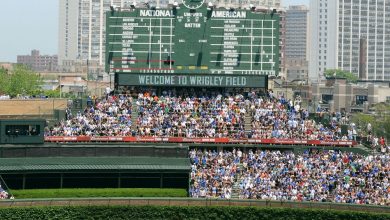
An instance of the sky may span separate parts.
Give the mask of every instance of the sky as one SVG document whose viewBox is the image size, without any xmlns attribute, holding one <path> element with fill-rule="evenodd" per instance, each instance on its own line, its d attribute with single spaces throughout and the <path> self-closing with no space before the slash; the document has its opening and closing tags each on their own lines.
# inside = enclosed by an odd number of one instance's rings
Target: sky
<svg viewBox="0 0 390 220">
<path fill-rule="evenodd" d="M 309 0 L 282 0 L 282 4 L 283 6 L 292 5 L 303 5 L 301 4 L 309 5 Z"/>
<path fill-rule="evenodd" d="M 0 15 L 0 25 L 1 29 L 0 34 L 0 62 L 16 62 L 16 55 L 29 55 L 32 49 L 38 49 L 43 56 L 43 54 L 52 55 L 57 54 L 58 44 L 58 8 L 59 0 L 11 0 L 7 1 L 1 0 Z"/>
<path fill-rule="evenodd" d="M 0 15 L 0 25 L 1 29 L 0 36 L 0 62 L 16 62 L 17 55 L 29 55 L 32 49 L 38 49 L 42 55 L 52 55 L 57 54 L 58 46 L 58 8 L 59 0 L 11 0 L 7 1 L 1 0 Z M 283 6 L 304 4 L 308 5 L 309 0 L 282 0 Z"/>
</svg>

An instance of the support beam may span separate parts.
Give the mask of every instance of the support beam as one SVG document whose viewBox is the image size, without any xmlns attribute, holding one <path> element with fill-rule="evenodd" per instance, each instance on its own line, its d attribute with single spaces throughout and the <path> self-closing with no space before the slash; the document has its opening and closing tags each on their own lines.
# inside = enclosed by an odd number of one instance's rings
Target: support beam
<svg viewBox="0 0 390 220">
<path fill-rule="evenodd" d="M 63 187 L 63 173 L 61 173 L 60 176 L 60 189 L 64 188 Z"/>
<path fill-rule="evenodd" d="M 26 174 L 23 174 L 22 185 L 22 189 L 25 189 L 26 181 Z"/>
<path fill-rule="evenodd" d="M 121 173 L 118 173 L 118 188 L 121 188 Z"/>
</svg>

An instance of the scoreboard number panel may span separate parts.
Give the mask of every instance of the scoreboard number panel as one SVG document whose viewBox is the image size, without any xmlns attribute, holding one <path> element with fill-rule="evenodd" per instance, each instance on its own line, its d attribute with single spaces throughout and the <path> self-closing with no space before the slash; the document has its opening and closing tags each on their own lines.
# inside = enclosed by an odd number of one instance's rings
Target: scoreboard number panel
<svg viewBox="0 0 390 220">
<path fill-rule="evenodd" d="M 279 18 L 277 14 L 273 15 L 253 12 L 249 10 L 232 10 L 221 8 L 208 10 L 203 0 L 184 0 L 178 9 L 135 9 L 131 11 L 123 11 L 107 12 L 106 21 L 106 72 L 117 73 L 183 74 L 218 74 L 251 75 L 277 75 L 279 67 Z"/>
</svg>

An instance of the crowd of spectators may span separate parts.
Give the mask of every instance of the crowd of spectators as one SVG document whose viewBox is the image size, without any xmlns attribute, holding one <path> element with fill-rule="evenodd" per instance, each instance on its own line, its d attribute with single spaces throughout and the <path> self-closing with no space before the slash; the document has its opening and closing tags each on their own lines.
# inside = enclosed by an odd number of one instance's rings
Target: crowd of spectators
<svg viewBox="0 0 390 220">
<path fill-rule="evenodd" d="M 1 94 L 3 95 L 0 95 L 0 100 L 9 100 L 10 98 L 10 96 L 5 94 Z"/>
<path fill-rule="evenodd" d="M 301 101 L 299 97 L 293 100 L 287 100 L 282 96 L 275 96 L 271 90 L 264 93 L 258 92 L 244 92 L 237 90 L 225 91 L 187 88 L 185 89 L 172 89 L 162 90 L 159 94 L 154 90 L 141 90 L 135 95 L 107 95 L 100 99 L 94 99 L 83 112 L 72 115 L 71 110 L 67 111 L 67 119 L 50 129 L 46 129 L 46 135 L 61 136 L 75 136 L 79 135 L 96 136 L 147 136 L 170 137 L 229 137 L 238 139 L 243 138 L 267 138 L 290 139 L 333 140 L 352 140 L 356 138 L 357 133 L 353 123 L 349 128 L 348 133 L 342 134 L 341 125 L 348 124 L 348 117 L 340 113 L 333 113 L 327 125 L 309 118 L 309 110 L 301 108 Z M 131 118 L 132 109 L 136 111 L 137 118 Z M 323 111 L 317 111 L 318 118 L 322 117 Z"/>
<path fill-rule="evenodd" d="M 301 100 L 299 96 L 292 100 L 287 100 L 282 96 L 276 97 L 271 91 L 265 96 L 259 96 L 255 93 L 251 93 L 248 98 L 250 106 L 250 113 L 252 117 L 252 131 L 250 136 L 256 138 L 269 138 L 292 139 L 330 140 L 353 140 L 354 138 L 353 134 L 356 134 L 356 130 L 353 126 L 348 130 L 348 134 L 342 134 L 341 126 L 347 124 L 348 124 L 348 118 L 339 112 L 332 113 L 330 118 L 329 125 L 325 125 L 320 122 L 316 122 L 314 119 L 310 119 L 308 110 L 301 107 Z M 317 108 L 317 118 L 322 118 L 325 113 L 323 109 Z"/>
<path fill-rule="evenodd" d="M 113 95 L 109 95 L 100 99 L 92 100 L 84 110 L 83 112 L 79 112 L 73 116 L 71 109 L 66 109 L 66 120 L 62 120 L 55 126 L 45 129 L 45 136 L 78 136 L 82 135 L 87 136 L 132 136 L 131 126 L 132 120 L 131 121 L 132 100 L 132 96 L 120 95 L 117 96 Z"/>
<path fill-rule="evenodd" d="M 0 200 L 7 199 L 13 199 L 13 197 L 9 195 L 7 191 L 3 189 L 1 185 L 0 186 Z"/>
<path fill-rule="evenodd" d="M 245 137 L 244 121 L 246 110 L 244 95 L 233 94 L 227 93 L 223 94 L 212 91 L 192 90 L 183 89 L 181 90 L 175 90 L 163 91 L 162 95 L 158 96 L 154 93 L 147 91 L 138 94 L 137 104 L 139 116 L 137 122 L 137 134 L 143 136 L 157 136 L 194 137 L 228 137 L 241 138 Z"/>
<path fill-rule="evenodd" d="M 193 149 L 189 154 L 191 160 L 190 193 L 191 197 L 231 198 L 236 187 L 238 199 L 256 199 L 294 201 L 310 201 L 361 204 L 390 205 L 390 154 L 385 154 L 364 156 L 352 153 L 329 150 L 325 151 L 304 152 L 303 154 L 295 154 L 291 152 L 269 151 L 260 150 L 243 152 L 238 149 L 230 151 L 225 150 L 219 152 L 208 150 L 201 151 Z"/>
<path fill-rule="evenodd" d="M 17 99 L 24 99 L 22 100 L 29 99 L 45 99 L 49 98 L 48 96 L 44 95 L 21 95 L 19 94 L 13 97 L 12 97 L 9 95 L 5 94 L 1 94 L 0 96 L 0 100 L 4 100 Z"/>
</svg>

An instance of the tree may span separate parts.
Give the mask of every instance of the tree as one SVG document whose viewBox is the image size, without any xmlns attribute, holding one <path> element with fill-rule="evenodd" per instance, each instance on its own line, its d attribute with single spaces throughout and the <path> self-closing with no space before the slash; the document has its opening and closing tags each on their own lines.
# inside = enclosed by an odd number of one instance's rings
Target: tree
<svg viewBox="0 0 390 220">
<path fill-rule="evenodd" d="M 350 72 L 345 71 L 338 69 L 327 69 L 324 74 L 326 78 L 331 77 L 337 77 L 346 78 L 348 82 L 355 83 L 357 82 L 358 78 L 356 75 Z"/>
<path fill-rule="evenodd" d="M 47 90 L 43 92 L 44 95 L 49 97 L 50 98 L 60 98 L 60 90 L 58 89 L 54 90 Z M 63 94 L 64 97 L 66 97 L 66 94 Z"/>
<path fill-rule="evenodd" d="M 389 114 L 390 110 L 390 106 L 387 104 L 381 103 L 379 103 L 375 105 L 375 115 L 372 115 L 360 113 L 354 114 L 351 119 L 361 130 L 363 135 L 367 135 L 367 124 L 370 123 L 372 127 L 372 133 L 377 136 L 383 136 L 387 139 L 390 139 L 390 116 Z"/>
<path fill-rule="evenodd" d="M 3 69 L 0 70 L 0 92 L 10 95 L 12 97 L 19 95 L 35 95 L 40 93 L 41 91 L 42 79 L 38 74 L 27 67 L 22 65 L 16 65 L 11 72 Z"/>
<path fill-rule="evenodd" d="M 5 91 L 8 91 L 9 84 L 8 80 L 9 82 L 8 71 L 6 69 L 2 68 L 0 68 L 0 94 L 4 94 L 8 93 Z"/>
</svg>

